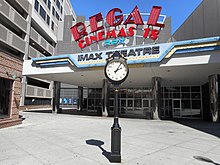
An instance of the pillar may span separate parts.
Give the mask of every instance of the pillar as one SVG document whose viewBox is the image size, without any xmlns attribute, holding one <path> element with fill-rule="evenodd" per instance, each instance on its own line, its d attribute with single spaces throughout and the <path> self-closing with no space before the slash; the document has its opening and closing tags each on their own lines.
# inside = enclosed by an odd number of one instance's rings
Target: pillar
<svg viewBox="0 0 220 165">
<path fill-rule="evenodd" d="M 79 86 L 78 87 L 78 99 L 77 106 L 79 111 L 82 111 L 83 109 L 83 87 Z"/>
<path fill-rule="evenodd" d="M 152 107 L 153 115 L 153 119 L 158 120 L 160 119 L 161 103 L 161 78 L 159 77 L 153 77 L 152 80 L 152 101 L 153 105 Z"/>
<path fill-rule="evenodd" d="M 108 114 L 109 100 L 109 91 L 110 93 L 109 88 L 110 86 L 107 80 L 105 79 L 103 79 L 102 94 L 102 98 L 103 102 L 102 107 L 102 116 L 106 116 L 107 118 Z"/>
<path fill-rule="evenodd" d="M 54 81 L 53 91 L 53 95 L 52 108 L 52 112 L 55 113 L 60 113 L 62 112 L 60 106 L 60 101 L 59 103 L 60 99 L 60 89 L 61 83 L 56 81 Z"/>
<path fill-rule="evenodd" d="M 219 76 L 216 74 L 214 75 L 209 76 L 209 86 L 210 100 L 210 104 L 211 120 L 214 122 L 219 122 L 219 104 L 218 106 L 219 98 L 218 96 L 219 92 L 218 87 L 219 83 L 218 78 Z"/>
<path fill-rule="evenodd" d="M 20 106 L 24 106 L 25 101 L 26 89 L 27 84 L 26 81 L 27 81 L 26 76 L 23 76 L 22 81 L 21 85 L 22 83 L 21 93 L 20 102 Z"/>
</svg>

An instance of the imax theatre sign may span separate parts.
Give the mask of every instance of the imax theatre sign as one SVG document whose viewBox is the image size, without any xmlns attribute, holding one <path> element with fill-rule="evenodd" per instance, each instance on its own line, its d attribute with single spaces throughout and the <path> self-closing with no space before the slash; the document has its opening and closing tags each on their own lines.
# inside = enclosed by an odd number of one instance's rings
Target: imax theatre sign
<svg viewBox="0 0 220 165">
<path fill-rule="evenodd" d="M 145 63 L 160 62 L 167 54 L 173 47 L 173 43 L 164 43 L 162 44 L 151 45 L 145 46 L 147 45 L 141 45 L 133 47 L 126 47 L 108 50 L 97 51 L 77 54 L 69 55 L 69 57 L 74 63 L 78 68 L 95 67 L 100 66 L 104 66 L 106 62 L 106 59 L 113 54 L 116 50 L 121 53 L 124 57 L 126 57 L 128 64 L 138 64 Z"/>
<path fill-rule="evenodd" d="M 75 66 L 78 68 L 87 68 L 94 67 L 105 66 L 106 62 L 106 59 L 116 51 L 120 52 L 124 57 L 126 57 L 128 65 L 129 64 L 144 64 L 148 63 L 159 62 L 164 59 L 167 54 L 173 49 L 174 45 L 174 43 L 162 43 L 164 44 L 142 45 L 134 46 L 130 47 L 126 47 L 116 48 L 105 50 L 88 52 L 75 54 L 67 54 L 56 56 L 45 57 L 39 58 L 32 58 L 33 62 L 36 66 L 45 67 L 59 66 L 68 65 Z"/>
<path fill-rule="evenodd" d="M 153 6 L 152 10 L 151 10 L 150 14 L 146 13 L 140 13 L 137 5 L 130 14 L 122 14 L 122 10 L 118 8 L 114 8 L 108 12 L 104 20 L 102 13 L 95 14 L 89 18 L 89 26 L 86 26 L 83 22 L 79 22 L 70 28 L 74 39 L 78 44 L 78 46 L 82 49 L 94 43 L 97 43 L 101 41 L 105 41 L 104 42 L 103 46 L 109 46 L 114 45 L 125 44 L 125 37 L 136 37 L 136 31 L 141 29 L 142 33 L 141 37 L 144 39 L 149 38 L 153 40 L 157 40 L 161 29 L 164 28 L 165 15 L 161 15 L 164 17 L 163 21 L 159 23 L 158 21 L 162 7 L 158 6 Z M 146 28 L 142 28 L 138 27 L 140 25 Z M 147 21 L 143 19 L 147 17 Z"/>
</svg>

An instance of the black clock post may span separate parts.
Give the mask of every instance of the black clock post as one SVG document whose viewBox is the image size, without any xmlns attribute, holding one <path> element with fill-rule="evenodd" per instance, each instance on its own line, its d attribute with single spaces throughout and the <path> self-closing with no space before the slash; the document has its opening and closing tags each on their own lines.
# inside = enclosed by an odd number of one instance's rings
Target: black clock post
<svg viewBox="0 0 220 165">
<path fill-rule="evenodd" d="M 125 58 L 117 51 L 113 53 L 113 55 L 108 58 L 107 61 L 105 68 L 105 75 L 108 80 L 114 85 L 115 98 L 114 111 L 114 122 L 112 127 L 111 128 L 111 156 L 110 161 L 116 163 L 121 163 L 121 128 L 119 124 L 119 119 L 118 114 L 119 116 L 118 101 L 119 85 L 123 82 L 124 82 L 128 75 L 129 71 L 129 69 Z"/>
<path fill-rule="evenodd" d="M 118 115 L 119 111 L 118 110 L 118 97 L 119 89 L 117 85 L 116 84 L 114 90 L 115 94 L 115 98 L 114 111 L 114 122 L 112 127 L 111 128 L 111 162 L 120 163 L 121 161 L 121 128 L 119 124 L 119 120 Z"/>
</svg>

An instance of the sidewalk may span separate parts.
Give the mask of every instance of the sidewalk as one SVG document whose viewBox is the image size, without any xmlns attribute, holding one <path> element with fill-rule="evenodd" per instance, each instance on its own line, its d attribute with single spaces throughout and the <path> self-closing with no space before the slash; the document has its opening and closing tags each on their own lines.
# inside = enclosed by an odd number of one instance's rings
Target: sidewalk
<svg viewBox="0 0 220 165">
<path fill-rule="evenodd" d="M 105 153 L 110 152 L 110 142 L 111 128 L 114 118 L 60 114 L 41 113 L 29 112 L 22 112 L 21 114 L 25 119 L 22 125 L 15 126 L 10 128 L 0 129 L 0 165 L 13 165 L 17 164 L 22 165 L 100 165 L 113 164 L 106 158 Z M 171 121 L 160 121 L 140 119 L 134 119 L 120 118 L 119 122 L 122 128 L 122 149 L 121 153 L 122 159 L 122 164 L 129 165 L 159 165 L 202 164 L 220 164 L 220 140 L 219 135 L 220 129 L 220 124 L 214 125 L 219 129 L 215 129 L 215 134 L 197 129 L 199 122 L 195 124 L 197 127 L 191 127 L 186 123 L 182 124 Z M 202 127 L 206 128 L 205 122 Z"/>
</svg>

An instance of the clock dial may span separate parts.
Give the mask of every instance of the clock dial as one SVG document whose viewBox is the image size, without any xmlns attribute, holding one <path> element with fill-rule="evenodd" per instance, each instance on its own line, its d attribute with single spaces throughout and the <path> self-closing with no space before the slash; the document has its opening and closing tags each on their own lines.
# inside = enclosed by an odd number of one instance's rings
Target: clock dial
<svg viewBox="0 0 220 165">
<path fill-rule="evenodd" d="M 125 63 L 121 61 L 111 61 L 106 67 L 106 74 L 111 80 L 116 81 L 120 81 L 124 79 L 127 75 L 128 69 Z"/>
</svg>

